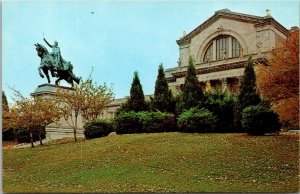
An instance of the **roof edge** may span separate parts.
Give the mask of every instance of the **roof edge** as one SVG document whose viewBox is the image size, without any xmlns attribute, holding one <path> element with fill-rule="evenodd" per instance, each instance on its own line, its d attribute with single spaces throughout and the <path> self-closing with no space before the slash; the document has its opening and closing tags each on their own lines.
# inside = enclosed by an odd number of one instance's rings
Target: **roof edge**
<svg viewBox="0 0 300 194">
<path fill-rule="evenodd" d="M 245 22 L 249 22 L 254 24 L 257 26 L 263 26 L 269 24 L 273 25 L 274 26 L 281 32 L 286 35 L 288 34 L 289 30 L 287 29 L 273 18 L 273 17 L 269 16 L 265 16 L 263 17 L 246 14 L 235 12 L 233 12 L 228 9 L 222 9 L 217 11 L 216 10 L 215 14 L 201 24 L 185 36 L 180 39 L 176 41 L 179 46 L 184 45 L 190 43 L 191 39 L 198 34 L 208 26 L 215 21 L 220 18 L 228 18 L 240 20 Z"/>
</svg>

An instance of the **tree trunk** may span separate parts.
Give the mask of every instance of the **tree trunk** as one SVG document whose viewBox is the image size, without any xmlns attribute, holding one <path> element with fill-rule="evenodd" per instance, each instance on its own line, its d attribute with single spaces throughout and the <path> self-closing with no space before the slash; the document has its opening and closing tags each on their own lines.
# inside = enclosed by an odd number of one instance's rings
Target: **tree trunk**
<svg viewBox="0 0 300 194">
<path fill-rule="evenodd" d="M 74 129 L 74 135 L 75 143 L 77 140 L 76 133 L 76 129 Z"/>
<path fill-rule="evenodd" d="M 33 135 L 31 129 L 30 131 L 30 138 L 31 144 L 31 148 L 34 148 L 33 139 Z"/>
<path fill-rule="evenodd" d="M 39 131 L 39 137 L 40 145 L 43 145 L 41 136 L 42 130 L 41 128 Z"/>
<path fill-rule="evenodd" d="M 75 143 L 77 140 L 76 134 L 77 130 L 77 119 L 78 115 L 76 113 L 75 115 L 75 122 L 74 135 Z"/>
</svg>

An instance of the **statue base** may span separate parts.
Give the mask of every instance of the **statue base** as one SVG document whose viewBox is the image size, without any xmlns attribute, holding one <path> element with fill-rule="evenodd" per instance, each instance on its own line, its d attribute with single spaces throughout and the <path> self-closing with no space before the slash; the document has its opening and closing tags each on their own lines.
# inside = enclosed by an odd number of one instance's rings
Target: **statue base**
<svg viewBox="0 0 300 194">
<path fill-rule="evenodd" d="M 52 140 L 66 138 L 74 137 L 74 131 L 72 128 L 64 118 L 60 118 L 57 122 L 49 124 L 46 128 L 46 139 L 48 140 Z M 37 87 L 31 95 L 33 97 L 38 97 L 36 96 L 45 97 L 50 97 L 56 94 L 58 88 L 61 88 L 65 90 L 72 90 L 72 88 L 63 86 L 59 86 L 51 84 L 42 84 Z M 83 130 L 83 125 L 81 115 L 78 116 L 78 121 L 77 123 L 78 129 L 76 132 L 76 136 L 80 138 L 80 137 L 84 137 Z M 72 117 L 67 120 L 71 122 Z"/>
<path fill-rule="evenodd" d="M 40 95 L 45 96 L 45 95 L 47 96 L 48 95 L 55 94 L 58 88 L 61 88 L 67 90 L 72 90 L 72 88 L 63 86 L 59 86 L 52 84 L 50 84 L 46 83 L 48 84 L 43 84 L 38 86 L 32 94 L 31 92 L 31 96 L 35 97 Z"/>
</svg>

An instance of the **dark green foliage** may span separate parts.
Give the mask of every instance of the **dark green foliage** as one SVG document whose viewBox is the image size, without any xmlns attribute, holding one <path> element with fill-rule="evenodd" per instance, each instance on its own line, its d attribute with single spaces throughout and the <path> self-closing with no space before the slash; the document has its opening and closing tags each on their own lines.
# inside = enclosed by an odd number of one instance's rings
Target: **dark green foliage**
<svg viewBox="0 0 300 194">
<path fill-rule="evenodd" d="M 240 90 L 238 97 L 239 103 L 242 109 L 243 109 L 248 106 L 252 105 L 256 105 L 260 103 L 260 97 L 258 93 L 257 92 L 256 77 L 253 65 L 253 61 L 252 61 L 251 57 L 249 57 L 244 73 L 243 77 L 241 81 Z"/>
<path fill-rule="evenodd" d="M 253 61 L 251 57 L 249 57 L 247 64 L 244 71 L 244 74 L 241 81 L 240 90 L 239 88 L 238 102 L 236 106 L 235 113 L 235 127 L 237 130 L 241 130 L 241 123 L 242 113 L 243 109 L 247 107 L 247 106 L 256 105 L 260 103 L 261 101 L 260 96 L 257 92 L 256 77 L 253 65 Z"/>
<path fill-rule="evenodd" d="M 180 115 L 184 110 L 184 107 L 185 103 L 183 101 L 183 95 L 181 91 L 179 94 L 174 97 L 175 107 L 175 113 L 176 117 Z"/>
<path fill-rule="evenodd" d="M 2 140 L 5 141 L 11 141 L 15 139 L 15 134 L 14 129 L 2 129 Z"/>
<path fill-rule="evenodd" d="M 179 116 L 178 121 L 178 126 L 179 130 L 183 132 L 194 133 L 198 133 L 213 132 L 216 124 L 217 123 L 217 119 L 213 114 L 213 113 L 206 109 L 202 108 L 203 109 L 192 108 L 186 111 L 185 111 Z"/>
<path fill-rule="evenodd" d="M 210 111 L 218 118 L 218 122 L 216 124 L 215 132 L 233 132 L 234 128 L 234 112 L 237 101 L 237 97 L 236 95 L 226 91 L 227 90 L 218 89 L 214 90 L 214 88 L 212 91 L 206 94 L 206 100 L 203 104 L 203 107 L 207 108 Z"/>
<path fill-rule="evenodd" d="M 160 132 L 173 131 L 175 128 L 175 116 L 172 114 L 165 113 L 159 112 L 147 112 L 149 111 L 135 112 L 132 111 L 128 112 L 123 112 L 119 113 L 115 119 L 116 132 L 119 134 L 143 133 L 151 133 Z"/>
<path fill-rule="evenodd" d="M 4 91 L 2 91 L 2 112 L 4 110 L 8 110 L 9 109 L 8 104 L 7 98 Z"/>
<path fill-rule="evenodd" d="M 169 89 L 167 81 L 165 77 L 164 69 L 162 64 L 161 63 L 158 70 L 158 74 L 155 85 L 154 97 L 151 103 L 151 109 L 154 110 L 158 110 L 162 112 L 172 112 L 172 94 L 170 90 Z"/>
<path fill-rule="evenodd" d="M 121 107 L 117 109 L 116 114 L 117 115 L 118 115 L 122 112 L 129 112 L 130 111 L 129 108 L 128 104 L 128 100 L 124 103 L 122 103 Z"/>
<path fill-rule="evenodd" d="M 117 134 L 126 134 L 137 133 L 141 133 L 143 129 L 143 127 L 139 120 L 139 116 L 136 112 L 132 111 L 128 111 L 130 112 L 120 112 L 116 117 L 114 120 Z"/>
<path fill-rule="evenodd" d="M 139 114 L 140 123 L 141 122 L 143 126 L 143 132 L 146 133 L 166 132 L 170 132 L 175 130 L 175 116 L 172 114 L 164 113 L 157 111 L 159 112 L 148 112 L 144 111 L 144 112 L 137 113 Z"/>
<path fill-rule="evenodd" d="M 30 134 L 28 130 L 24 129 L 15 129 L 15 135 L 18 143 L 29 143 L 31 142 L 30 138 Z M 38 141 L 39 139 L 39 135 L 40 131 L 39 127 L 34 128 L 36 129 L 32 129 L 33 135 L 33 141 Z M 46 138 L 46 134 L 45 129 L 46 128 L 42 127 L 41 132 L 41 138 L 44 139 Z"/>
<path fill-rule="evenodd" d="M 261 103 L 260 104 L 247 107 L 243 110 L 242 115 L 242 125 L 243 127 L 249 135 L 263 135 L 266 133 L 275 133 L 280 131 L 281 125 L 279 121 L 279 117 L 278 114 L 271 110 L 269 106 L 265 104 Z"/>
<path fill-rule="evenodd" d="M 101 137 L 106 136 L 113 131 L 113 125 L 111 121 L 109 120 L 105 120 L 95 119 L 97 120 L 92 120 L 88 122 L 84 125 L 84 134 L 86 139 L 92 139 Z"/>
<path fill-rule="evenodd" d="M 182 96 L 183 109 L 185 109 L 187 110 L 193 107 L 197 107 L 199 104 L 203 99 L 203 92 L 200 86 L 199 85 L 198 80 L 196 74 L 196 69 L 195 69 L 193 60 L 190 56 L 187 72 L 187 77 L 185 78 L 185 82 L 183 87 Z"/>
<path fill-rule="evenodd" d="M 128 100 L 128 107 L 129 111 L 135 111 L 135 112 L 147 110 L 147 108 L 143 91 L 142 86 L 139 79 L 138 74 L 137 72 L 134 72 L 134 76 L 130 91 L 130 97 Z"/>
</svg>

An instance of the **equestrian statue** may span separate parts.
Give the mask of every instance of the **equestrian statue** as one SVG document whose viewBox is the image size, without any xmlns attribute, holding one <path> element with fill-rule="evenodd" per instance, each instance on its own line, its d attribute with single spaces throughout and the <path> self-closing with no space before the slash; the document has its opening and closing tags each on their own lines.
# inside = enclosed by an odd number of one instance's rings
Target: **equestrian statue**
<svg viewBox="0 0 300 194">
<path fill-rule="evenodd" d="M 50 71 L 52 77 L 56 77 L 58 78 L 55 82 L 56 85 L 58 85 L 60 80 L 64 80 L 68 82 L 73 88 L 74 84 L 73 81 L 79 84 L 80 80 L 80 78 L 76 77 L 73 73 L 73 66 L 70 61 L 68 61 L 64 60 L 61 56 L 60 49 L 58 46 L 58 42 L 56 40 L 52 46 L 44 37 L 44 40 L 49 47 L 53 49 L 51 53 L 49 53 L 46 47 L 38 43 L 35 44 L 37 52 L 37 55 L 41 58 L 41 62 L 39 68 L 38 67 L 39 74 L 43 79 L 45 74 L 46 76 L 49 84 L 51 82 L 49 76 L 48 71 Z M 43 70 L 44 76 L 42 73 Z"/>
</svg>

